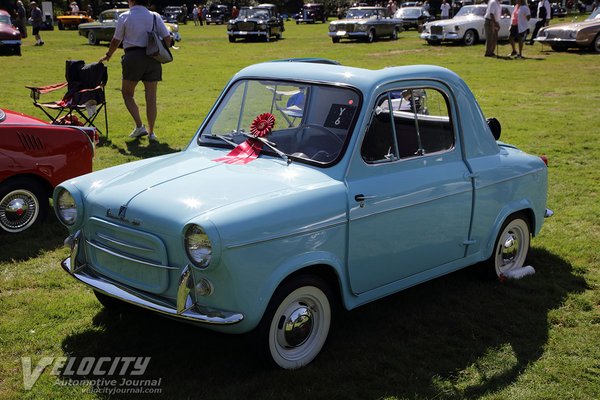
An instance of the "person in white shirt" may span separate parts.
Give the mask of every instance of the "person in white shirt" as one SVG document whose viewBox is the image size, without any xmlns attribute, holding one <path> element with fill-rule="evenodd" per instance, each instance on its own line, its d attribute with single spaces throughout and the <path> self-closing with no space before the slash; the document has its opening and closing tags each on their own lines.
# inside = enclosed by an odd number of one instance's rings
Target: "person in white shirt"
<svg viewBox="0 0 600 400">
<path fill-rule="evenodd" d="M 548 25 L 549 21 L 551 18 L 551 8 L 549 0 L 539 0 L 537 7 L 537 18 L 539 19 L 535 26 L 530 39 L 526 44 L 532 45 L 534 44 L 534 40 L 538 33 L 541 27 Z"/>
<path fill-rule="evenodd" d="M 126 107 L 134 120 L 136 127 L 128 137 L 137 138 L 148 135 L 149 140 L 156 141 L 157 139 L 154 129 L 157 113 L 157 83 L 162 80 L 162 64 L 146 54 L 146 48 L 148 41 L 148 33 L 155 29 L 168 47 L 172 44 L 172 39 L 162 19 L 156 12 L 152 12 L 147 9 L 148 0 L 129 0 L 129 10 L 119 16 L 113 37 L 108 50 L 100 62 L 109 61 L 114 52 L 118 49 L 119 45 L 123 43 L 124 54 L 122 58 L 122 94 Z M 134 97 L 136 85 L 142 80 L 145 89 L 146 111 L 148 129 L 143 125 L 138 107 Z"/>
<path fill-rule="evenodd" d="M 522 58 L 522 52 L 524 40 L 529 28 L 528 22 L 531 17 L 530 11 L 528 6 L 526 0 L 516 0 L 516 4 L 511 17 L 511 24 L 510 28 L 509 41 L 512 48 L 512 51 L 509 57 Z M 518 43 L 518 53 L 515 44 Z"/>
<path fill-rule="evenodd" d="M 497 0 L 489 0 L 484 17 L 485 18 L 484 27 L 486 39 L 486 51 L 484 55 L 487 57 L 495 57 L 496 55 L 494 52 L 498 39 L 498 33 L 500 26 L 501 8 Z"/>
<path fill-rule="evenodd" d="M 70 5 L 71 14 L 73 15 L 77 14 L 80 10 L 76 2 L 74 0 Z"/>
<path fill-rule="evenodd" d="M 447 19 L 449 18 L 450 10 L 451 7 L 450 6 L 447 2 L 448 1 L 444 0 L 443 1 L 440 7 L 441 13 L 441 19 Z"/>
</svg>

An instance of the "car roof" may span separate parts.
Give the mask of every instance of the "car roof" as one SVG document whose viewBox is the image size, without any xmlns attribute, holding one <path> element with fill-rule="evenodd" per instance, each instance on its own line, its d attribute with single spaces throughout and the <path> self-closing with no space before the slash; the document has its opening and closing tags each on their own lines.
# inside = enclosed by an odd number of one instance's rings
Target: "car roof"
<svg viewBox="0 0 600 400">
<path fill-rule="evenodd" d="M 10 16 L 10 15 L 7 11 L 0 9 L 0 15 L 5 15 Z"/>
<path fill-rule="evenodd" d="M 358 9 L 361 10 L 376 10 L 385 9 L 384 7 L 366 6 L 360 6 L 356 7 L 352 7 L 349 9 L 354 10 Z"/>
<path fill-rule="evenodd" d="M 463 85 L 462 80 L 453 72 L 443 67 L 428 65 L 397 66 L 374 70 L 332 64 L 296 61 L 286 63 L 283 69 L 280 61 L 275 60 L 246 67 L 235 75 L 234 79 L 242 78 L 294 80 L 318 82 L 328 84 L 340 84 L 354 86 L 365 93 L 369 93 L 384 82 L 412 79 L 433 79 L 446 82 L 453 82 L 458 85 Z"/>
</svg>

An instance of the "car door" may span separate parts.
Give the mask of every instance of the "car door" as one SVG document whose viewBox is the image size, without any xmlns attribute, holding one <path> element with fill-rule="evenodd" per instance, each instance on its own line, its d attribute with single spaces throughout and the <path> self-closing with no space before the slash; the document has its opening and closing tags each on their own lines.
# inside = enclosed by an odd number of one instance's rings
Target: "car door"
<svg viewBox="0 0 600 400">
<path fill-rule="evenodd" d="M 347 177 L 349 209 L 348 266 L 351 287 L 354 293 L 359 294 L 402 279 L 413 277 L 418 280 L 418 274 L 464 257 L 470 223 L 472 203 L 472 187 L 468 170 L 462 158 L 454 122 L 449 109 L 451 98 L 442 85 L 434 82 L 425 86 L 395 88 L 385 91 L 376 101 L 369 126 L 350 166 Z"/>
</svg>

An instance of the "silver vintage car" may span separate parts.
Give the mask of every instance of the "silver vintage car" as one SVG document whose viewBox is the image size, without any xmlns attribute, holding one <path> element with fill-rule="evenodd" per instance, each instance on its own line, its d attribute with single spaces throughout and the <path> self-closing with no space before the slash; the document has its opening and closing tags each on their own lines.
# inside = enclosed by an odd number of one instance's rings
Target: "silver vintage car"
<svg viewBox="0 0 600 400">
<path fill-rule="evenodd" d="M 398 33 L 402 31 L 402 22 L 390 15 L 388 10 L 383 7 L 352 7 L 347 12 L 344 19 L 330 22 L 328 35 L 332 38 L 333 43 L 339 43 L 342 38 L 347 39 L 360 39 L 370 43 L 380 37 L 388 37 L 395 41 L 398 37 Z"/>
</svg>

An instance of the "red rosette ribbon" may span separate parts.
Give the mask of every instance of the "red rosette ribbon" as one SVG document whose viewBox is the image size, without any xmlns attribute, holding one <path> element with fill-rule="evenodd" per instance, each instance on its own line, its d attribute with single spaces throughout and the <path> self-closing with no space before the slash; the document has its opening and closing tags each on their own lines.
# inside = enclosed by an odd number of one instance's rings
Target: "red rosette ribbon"
<svg viewBox="0 0 600 400">
<path fill-rule="evenodd" d="M 229 153 L 223 157 L 214 160 L 212 161 L 221 162 L 228 164 L 246 164 L 257 158 L 260 154 L 263 144 L 260 140 L 253 138 L 248 138 L 247 140 L 237 146 Z M 250 127 L 250 131 L 253 136 L 257 138 L 263 137 L 270 133 L 275 123 L 275 116 L 269 113 L 263 113 L 256 117 L 253 121 Z"/>
<path fill-rule="evenodd" d="M 256 117 L 250 126 L 250 130 L 251 134 L 257 137 L 261 137 L 265 136 L 270 133 L 275 123 L 275 118 L 273 114 L 267 113 L 263 113 Z"/>
</svg>

